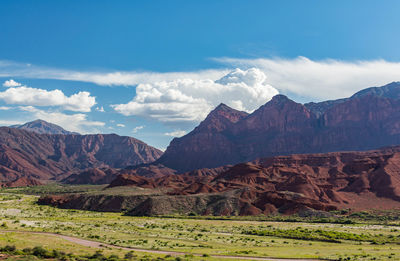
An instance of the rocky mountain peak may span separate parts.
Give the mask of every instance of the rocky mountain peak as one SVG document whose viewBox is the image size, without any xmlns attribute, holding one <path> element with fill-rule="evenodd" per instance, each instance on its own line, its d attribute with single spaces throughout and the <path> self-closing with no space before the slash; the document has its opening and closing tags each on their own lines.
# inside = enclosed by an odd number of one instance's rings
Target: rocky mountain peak
<svg viewBox="0 0 400 261">
<path fill-rule="evenodd" d="M 288 97 L 282 94 L 278 94 L 274 96 L 273 97 L 270 102 L 275 103 L 283 103 L 291 101 Z"/>
<path fill-rule="evenodd" d="M 259 117 L 262 115 L 263 121 L 269 118 L 279 117 L 279 116 L 287 113 L 296 114 L 300 113 L 303 114 L 308 114 L 308 109 L 301 104 L 294 101 L 290 99 L 287 96 L 280 94 L 274 96 L 271 100 L 252 113 L 252 115 Z"/>
<path fill-rule="evenodd" d="M 230 107 L 223 103 L 220 103 L 215 109 L 211 111 L 203 122 L 201 122 L 197 129 L 201 130 L 205 129 L 217 131 L 221 131 L 231 124 L 235 123 L 242 119 L 248 115 L 248 113 L 242 111 L 236 110 Z"/>
<path fill-rule="evenodd" d="M 246 116 L 248 114 L 245 112 L 234 109 L 223 103 L 220 103 L 215 109 L 211 111 L 207 117 L 207 118 L 214 117 L 223 117 L 229 120 L 235 121 L 236 119 L 242 115 L 242 116 Z"/>
<path fill-rule="evenodd" d="M 61 134 L 65 135 L 74 134 L 78 134 L 79 136 L 79 133 L 73 132 L 68 131 L 57 125 L 52 123 L 50 123 L 40 119 L 35 120 L 21 125 L 15 125 L 10 127 L 29 131 L 34 132 L 40 134 Z"/>
<path fill-rule="evenodd" d="M 228 111 L 233 110 L 232 108 L 223 103 L 221 103 L 213 110 L 218 111 L 222 111 L 220 110 L 224 111 Z"/>
</svg>

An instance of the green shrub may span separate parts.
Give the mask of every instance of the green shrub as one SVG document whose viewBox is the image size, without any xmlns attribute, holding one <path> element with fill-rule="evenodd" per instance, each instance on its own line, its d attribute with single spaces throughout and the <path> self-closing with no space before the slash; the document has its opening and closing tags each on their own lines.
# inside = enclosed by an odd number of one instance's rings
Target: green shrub
<svg viewBox="0 0 400 261">
<path fill-rule="evenodd" d="M 5 246 L 1 248 L 0 247 L 0 252 L 12 253 L 16 251 L 16 247 L 13 245 L 7 245 Z"/>
<path fill-rule="evenodd" d="M 35 256 L 43 258 L 50 258 L 54 257 L 52 253 L 52 252 L 49 251 L 40 246 L 37 246 L 32 249 L 32 254 Z"/>
</svg>

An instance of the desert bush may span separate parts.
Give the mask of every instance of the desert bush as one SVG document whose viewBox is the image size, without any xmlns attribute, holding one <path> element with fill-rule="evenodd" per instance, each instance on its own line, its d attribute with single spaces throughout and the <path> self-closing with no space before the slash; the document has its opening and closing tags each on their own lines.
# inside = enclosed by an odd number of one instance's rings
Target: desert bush
<svg viewBox="0 0 400 261">
<path fill-rule="evenodd" d="M 43 258 L 52 258 L 54 257 L 52 252 L 49 251 L 40 246 L 37 246 L 32 249 L 32 255 Z"/>
<path fill-rule="evenodd" d="M 124 257 L 126 259 L 131 260 L 137 256 L 134 254 L 134 251 L 129 251 L 131 252 L 126 253 Z"/>
<path fill-rule="evenodd" d="M 16 247 L 13 245 L 7 245 L 5 246 L 0 248 L 0 252 L 11 253 L 15 252 L 16 251 Z"/>
</svg>

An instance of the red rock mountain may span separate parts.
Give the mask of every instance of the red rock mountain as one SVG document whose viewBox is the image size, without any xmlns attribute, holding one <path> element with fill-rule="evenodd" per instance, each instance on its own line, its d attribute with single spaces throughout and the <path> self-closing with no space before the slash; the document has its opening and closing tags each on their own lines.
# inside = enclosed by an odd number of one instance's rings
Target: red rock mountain
<svg viewBox="0 0 400 261">
<path fill-rule="evenodd" d="M 97 185 L 104 184 L 108 184 L 114 180 L 119 174 L 119 170 L 112 168 L 91 168 L 80 172 L 71 174 L 66 178 L 62 180 L 61 181 L 61 182 L 69 184 L 92 184 Z"/>
<path fill-rule="evenodd" d="M 0 183 L 0 187 L 22 187 L 37 186 L 42 185 L 44 184 L 40 181 L 36 179 L 28 177 L 22 176 L 24 177 L 20 177 L 12 181 L 4 183 Z"/>
<path fill-rule="evenodd" d="M 52 196 L 42 198 L 39 202 L 69 208 L 116 211 L 126 210 L 133 215 L 157 215 L 181 213 L 186 214 L 193 212 L 202 215 L 255 215 L 277 213 L 291 214 L 306 211 L 327 211 L 345 208 L 355 210 L 378 209 L 391 209 L 400 207 L 400 146 L 380 150 L 361 152 L 337 152 L 318 154 L 301 154 L 266 158 L 208 171 L 209 175 L 197 176 L 190 172 L 179 175 L 174 174 L 157 177 L 147 177 L 125 172 L 112 181 L 109 188 L 117 186 L 133 186 L 148 189 L 145 193 L 112 198 L 105 192 L 105 196 L 85 194 L 80 195 Z"/>
<path fill-rule="evenodd" d="M 161 156 L 162 152 L 134 138 L 108 134 L 83 135 L 41 134 L 29 131 L 5 127 L 0 127 L 0 182 L 8 182 L 24 176 L 42 180 L 57 179 L 58 176 L 69 172 L 71 173 L 88 168 L 99 167 L 103 167 L 122 168 L 131 165 L 135 165 L 152 162 Z"/>
<path fill-rule="evenodd" d="M 321 154 L 303 154 L 265 158 L 250 162 L 237 164 L 218 174 L 206 177 L 195 177 L 184 174 L 176 178 L 177 175 L 155 179 L 139 177 L 147 181 L 130 185 L 146 187 L 140 184 L 153 184 L 152 187 L 160 188 L 164 187 L 172 189 L 168 194 L 177 195 L 235 193 L 240 200 L 242 206 L 247 206 L 238 213 L 247 214 L 267 214 L 277 211 L 285 213 L 293 213 L 300 209 L 309 208 L 317 210 L 330 210 L 338 208 L 367 209 L 371 208 L 380 209 L 388 209 L 400 206 L 400 146 L 380 150 L 361 152 L 336 152 Z"/>
<path fill-rule="evenodd" d="M 223 104 L 210 113 L 204 121 L 190 133 L 180 138 L 174 138 L 163 155 L 156 163 L 161 164 L 176 170 L 180 173 L 200 168 L 209 168 L 253 160 L 257 158 L 298 153 L 314 153 L 353 150 L 366 150 L 400 144 L 400 83 L 392 83 L 383 87 L 366 89 L 359 92 L 349 98 L 318 103 L 299 104 L 282 95 L 277 95 L 270 101 L 249 115 L 245 113 L 234 110 Z"/>
<path fill-rule="evenodd" d="M 41 134 L 67 134 L 65 135 L 72 134 L 78 134 L 80 133 L 72 132 L 68 131 L 57 125 L 47 122 L 43 120 L 38 119 L 21 125 L 14 125 L 9 127 L 30 131 L 35 132 Z"/>
</svg>

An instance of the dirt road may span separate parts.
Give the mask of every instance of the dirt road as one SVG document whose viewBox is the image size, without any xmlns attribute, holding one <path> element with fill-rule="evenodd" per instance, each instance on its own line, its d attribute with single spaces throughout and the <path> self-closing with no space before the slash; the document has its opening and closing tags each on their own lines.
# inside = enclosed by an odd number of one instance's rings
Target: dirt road
<svg viewBox="0 0 400 261">
<path fill-rule="evenodd" d="M 90 240 L 78 238 L 79 237 L 68 236 L 60 234 L 47 232 L 22 231 L 14 230 L 0 230 L 0 233 L 22 233 L 39 234 L 58 237 L 73 243 L 88 247 L 101 248 L 108 247 L 112 248 L 116 248 L 126 250 L 132 250 L 132 251 L 149 253 L 171 255 L 176 256 L 188 254 L 191 254 L 195 256 L 202 256 L 202 254 L 175 251 L 159 250 L 147 249 L 117 246 Z M 246 256 L 224 255 L 209 255 L 214 258 L 229 259 L 254 260 L 275 261 L 315 261 L 318 259 L 286 259 L 278 258 L 258 257 Z"/>
</svg>

